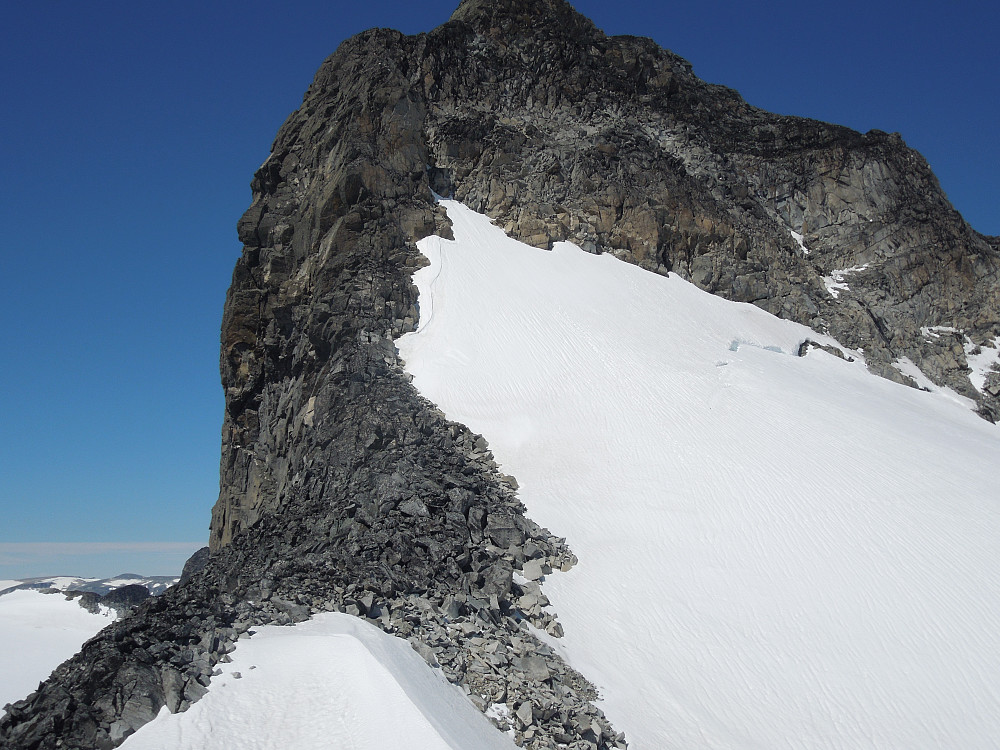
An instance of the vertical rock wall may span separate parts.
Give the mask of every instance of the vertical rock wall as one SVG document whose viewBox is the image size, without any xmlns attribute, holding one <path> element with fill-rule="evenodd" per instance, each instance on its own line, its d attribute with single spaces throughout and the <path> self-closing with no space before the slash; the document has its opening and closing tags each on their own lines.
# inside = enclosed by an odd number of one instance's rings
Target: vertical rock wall
<svg viewBox="0 0 1000 750">
<path fill-rule="evenodd" d="M 540 247 L 568 238 L 591 252 L 608 252 L 658 273 L 680 273 L 703 288 L 828 332 L 852 349 L 861 349 L 875 372 L 906 381 L 891 363 L 907 356 L 933 380 L 976 399 L 984 417 L 999 414 L 1000 373 L 988 376 L 981 392 L 969 381 L 966 351 L 1000 337 L 1000 240 L 975 233 L 951 207 L 923 159 L 894 136 L 757 111 L 731 90 L 699 81 L 685 61 L 644 38 L 607 37 L 562 0 L 464 0 L 448 24 L 415 38 L 387 30 L 368 31 L 344 43 L 323 65 L 253 180 L 254 201 L 237 227 L 244 246 L 225 304 L 220 364 L 226 401 L 219 496 L 211 518 L 211 556 L 206 567 L 102 633 L 0 721 L 3 748 L 112 748 L 161 709 L 182 710 L 205 692 L 214 666 L 255 622 L 294 622 L 322 610 L 351 611 L 406 639 L 482 707 L 501 701 L 517 708 L 506 727 L 527 747 L 621 747 L 625 743 L 593 706 L 594 688 L 524 630 L 524 620 L 557 635 L 561 630 L 537 584 L 513 582 L 514 569 L 541 572 L 574 564 L 566 543 L 527 519 L 511 480 L 499 474 L 484 439 L 449 421 L 410 387 L 392 340 L 415 327 L 419 313 L 410 275 L 421 263 L 415 240 L 450 229 L 432 200 L 432 189 L 488 213 L 511 234 Z M 849 289 L 834 297 L 823 279 L 845 271 Z"/>
</svg>

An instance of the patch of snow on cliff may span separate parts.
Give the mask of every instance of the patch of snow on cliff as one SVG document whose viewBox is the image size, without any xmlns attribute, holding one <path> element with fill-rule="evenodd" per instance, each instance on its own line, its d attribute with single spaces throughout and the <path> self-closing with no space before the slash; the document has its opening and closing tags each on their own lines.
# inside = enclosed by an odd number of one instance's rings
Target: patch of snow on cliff
<svg viewBox="0 0 1000 750">
<path fill-rule="evenodd" d="M 984 390 L 988 373 L 1000 368 L 1000 337 L 996 337 L 982 346 L 975 344 L 969 336 L 965 335 L 965 331 L 948 326 L 921 327 L 921 332 L 925 338 L 940 338 L 942 334 L 951 334 L 957 338 L 961 337 L 967 364 L 970 369 L 969 378 L 971 383 L 981 394 Z"/>
<path fill-rule="evenodd" d="M 840 291 L 850 291 L 849 286 L 845 280 L 847 276 L 864 271 L 868 268 L 868 264 L 839 270 L 833 270 L 830 275 L 822 278 L 829 294 L 835 298 L 839 298 Z"/>
<path fill-rule="evenodd" d="M 61 593 L 45 594 L 35 590 L 15 590 L 0 596 L 0 707 L 24 698 L 59 665 L 78 651 L 84 642 L 93 636 L 111 622 L 113 617 L 92 614 L 80 607 L 77 600 L 69 600 Z M 4 581 L 0 583 L 17 585 L 20 581 Z"/>
<path fill-rule="evenodd" d="M 230 663 L 220 665 L 222 674 L 213 678 L 207 694 L 183 713 L 172 714 L 164 707 L 156 718 L 124 741 L 121 750 L 249 750 L 350 748 L 354 750 L 384 750 L 388 748 L 423 750 L 513 750 L 516 746 L 484 717 L 457 687 L 448 683 L 439 670 L 431 670 L 406 641 L 387 634 L 354 616 L 327 612 L 295 626 L 262 626 L 252 637 L 239 640 Z"/>
<path fill-rule="evenodd" d="M 800 358 L 765 349 L 795 352 L 803 339 L 829 340 L 799 325 L 703 292 L 675 275 L 661 277 L 604 255 L 591 255 L 563 242 L 547 253 L 516 242 L 483 217 L 454 202 L 445 201 L 457 240 L 427 237 L 419 245 L 433 264 L 415 274 L 423 310 L 432 299 L 434 316 L 397 342 L 416 387 L 450 416 L 485 436 L 503 471 L 516 477 L 531 518 L 566 539 L 581 561 L 572 571 L 547 576 L 543 587 L 566 632 L 560 650 L 600 688 L 605 712 L 635 750 L 769 748 L 995 749 L 1000 730 L 1000 510 L 995 477 L 1000 431 L 942 395 L 899 386 L 819 350 Z"/>
<path fill-rule="evenodd" d="M 804 255 L 809 255 L 810 253 L 809 249 L 805 246 L 804 241 L 803 235 L 790 229 L 790 233 L 792 237 L 797 243 Z"/>
<path fill-rule="evenodd" d="M 980 392 L 984 390 L 988 373 L 1000 366 L 1000 337 L 994 338 L 990 345 L 980 347 L 974 344 L 970 338 L 966 337 L 964 347 L 967 362 L 970 368 L 969 378 L 975 388 Z"/>
<path fill-rule="evenodd" d="M 933 326 L 929 327 L 922 327 L 921 330 L 922 335 L 926 338 L 940 338 L 941 333 L 961 333 L 958 329 L 948 326 Z"/>
</svg>

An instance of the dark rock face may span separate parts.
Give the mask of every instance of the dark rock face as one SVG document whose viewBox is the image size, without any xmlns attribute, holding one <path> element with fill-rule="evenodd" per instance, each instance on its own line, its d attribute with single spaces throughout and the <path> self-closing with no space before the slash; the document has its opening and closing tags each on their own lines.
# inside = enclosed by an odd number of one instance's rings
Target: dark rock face
<svg viewBox="0 0 1000 750">
<path fill-rule="evenodd" d="M 150 597 L 150 591 L 143 585 L 133 584 L 116 588 L 103 596 L 94 592 L 85 592 L 81 594 L 79 604 L 89 611 L 97 613 L 102 605 L 115 610 L 121 615 L 131 612 L 138 605 Z"/>
<path fill-rule="evenodd" d="M 209 561 L 210 557 L 210 550 L 207 546 L 199 549 L 185 562 L 180 579 L 178 583 L 183 584 L 187 582 L 193 575 L 205 568 Z"/>
<path fill-rule="evenodd" d="M 609 252 L 656 272 L 674 271 L 713 293 L 753 304 L 837 337 L 847 347 L 863 350 L 872 371 L 901 382 L 910 382 L 890 365 L 902 356 L 913 360 L 934 381 L 976 400 L 984 417 L 997 414 L 998 401 L 990 391 L 977 392 L 969 381 L 963 346 L 984 345 L 1000 333 L 1000 281 L 996 240 L 975 233 L 950 206 L 925 161 L 897 136 L 874 131 L 864 134 L 816 121 L 773 115 L 749 106 L 733 91 L 698 81 L 685 61 L 641 38 L 608 38 L 586 24 L 565 21 L 566 4 L 552 1 L 554 23 L 525 23 L 522 3 L 464 2 L 454 17 L 469 24 L 441 28 L 427 37 L 422 52 L 444 66 L 424 63 L 423 87 L 429 101 L 427 131 L 431 164 L 447 175 L 455 197 L 495 218 L 509 233 L 540 247 L 568 238 L 590 251 Z M 848 274 L 850 290 L 833 297 L 822 278 L 842 269 L 864 269 Z M 939 326 L 959 329 L 958 337 L 925 335 L 920 329 Z M 802 234 L 808 255 L 790 233 Z M 516 19 L 508 26 L 495 20 L 500 16 Z"/>
<path fill-rule="evenodd" d="M 890 363 L 906 355 L 936 381 L 977 399 L 984 416 L 997 415 L 1000 375 L 978 393 L 965 374 L 964 336 L 980 346 L 1000 334 L 999 239 L 978 235 L 951 209 L 923 159 L 895 136 L 768 114 L 749 106 L 733 91 L 699 81 L 685 61 L 642 38 L 605 36 L 562 0 L 465 0 L 446 25 L 413 38 L 381 28 L 348 40 L 321 67 L 300 108 L 281 126 L 270 157 L 253 178 L 254 200 L 237 227 L 244 247 L 226 300 L 220 361 L 226 401 L 219 500 L 212 514 L 210 556 L 186 570 L 184 582 L 110 626 L 0 722 L 3 747 L 113 747 L 165 705 L 176 712 L 199 698 L 238 637 L 259 623 L 291 623 L 323 610 L 348 611 L 406 639 L 481 706 L 507 702 L 517 740 L 526 747 L 610 748 L 625 744 L 591 703 L 595 690 L 524 629 L 524 622 L 561 634 L 536 579 L 576 561 L 563 541 L 526 519 L 513 479 L 499 474 L 484 439 L 448 419 L 412 389 L 392 341 L 415 327 L 418 315 L 411 272 L 422 264 L 415 240 L 450 230 L 430 191 L 451 195 L 490 215 L 510 233 L 541 248 L 566 238 L 593 252 L 608 252 L 658 273 L 677 272 L 705 289 L 826 331 L 864 354 L 874 371 L 905 381 Z M 862 268 L 849 276 L 850 290 L 834 298 L 822 280 L 834 270 Z M 959 328 L 961 338 L 923 335 L 921 327 Z"/>
</svg>

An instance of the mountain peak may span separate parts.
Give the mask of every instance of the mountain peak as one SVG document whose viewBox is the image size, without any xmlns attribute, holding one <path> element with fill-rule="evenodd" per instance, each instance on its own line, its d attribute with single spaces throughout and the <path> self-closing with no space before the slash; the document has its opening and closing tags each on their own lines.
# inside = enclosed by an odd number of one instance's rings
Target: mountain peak
<svg viewBox="0 0 1000 750">
<path fill-rule="evenodd" d="M 957 662 L 946 636 L 969 629 L 949 616 L 974 599 L 901 631 L 895 599 L 876 611 L 883 591 L 904 591 L 907 610 L 934 613 L 950 571 L 997 570 L 965 552 L 995 524 L 985 471 L 996 434 L 935 399 L 963 395 L 989 419 L 1000 419 L 1000 246 L 974 233 L 948 203 L 926 161 L 897 138 L 757 110 L 728 89 L 699 81 L 684 62 L 646 38 L 604 35 L 565 0 L 463 0 L 448 25 L 419 37 L 383 30 L 357 36 L 328 59 L 253 180 L 254 201 L 237 226 L 244 246 L 224 308 L 220 369 L 225 396 L 219 499 L 212 513 L 209 559 L 191 564 L 185 579 L 98 636 L 31 696 L 0 716 L 0 746 L 20 750 L 51 746 L 112 747 L 162 710 L 181 712 L 204 695 L 239 636 L 252 626 L 298 622 L 318 612 L 349 613 L 404 639 L 522 745 L 624 749 L 626 730 L 645 746 L 692 745 L 706 736 L 699 716 L 731 717 L 720 731 L 766 748 L 789 736 L 862 744 L 836 732 L 856 726 L 866 737 L 921 725 L 912 705 L 891 699 L 914 648 L 888 661 L 873 694 L 831 693 L 811 676 L 868 667 L 830 635 L 878 646 L 885 631 L 943 646 L 913 685 L 927 692 L 946 674 L 953 708 L 924 745 L 985 746 L 996 721 L 969 739 L 967 707 L 990 699 L 993 686 L 979 668 L 982 649 L 1000 650 L 989 609 Z M 823 553 L 808 568 L 814 526 L 792 523 L 821 508 L 834 556 L 858 563 L 858 539 L 891 562 L 932 538 L 959 541 L 924 555 L 928 573 L 901 587 L 889 564 L 865 580 L 874 588 L 831 587 L 832 599 L 798 596 L 831 576 Z M 551 253 L 520 247 L 491 266 L 470 259 L 470 282 L 436 301 L 419 299 L 413 270 L 442 271 L 419 256 L 419 239 L 450 235 L 468 259 L 507 244 L 505 233 Z M 564 632 L 540 584 L 577 564 L 582 565 L 567 631 L 577 654 L 607 654 L 601 682 L 620 728 L 595 707 L 597 688 L 533 634 Z M 463 370 L 413 375 L 421 353 L 398 345 L 406 334 L 445 329 L 450 300 L 471 300 L 428 361 Z M 833 645 L 775 692 L 770 644 L 796 645 Z M 966 424 L 969 450 L 902 438 L 939 423 L 954 444 Z M 895 539 L 892 498 L 912 496 L 902 547 Z M 887 378 L 944 393 L 902 392 L 865 379 L 862 365 Z M 828 632 L 823 612 L 862 612 L 856 627 Z M 546 514 L 562 537 L 529 519 L 518 487 Z M 677 590 L 633 572 L 680 569 Z M 671 695 L 636 689 L 669 671 Z M 739 602 L 731 624 L 703 601 Z M 855 511 L 858 500 L 888 513 L 871 525 Z M 747 572 L 765 582 L 788 577 L 773 591 L 745 585 Z M 630 313 L 613 325 L 597 299 Z M 443 403 L 459 391 L 480 399 L 477 406 Z M 955 504 L 984 515 L 981 525 L 950 511 Z M 452 212 L 434 200 L 432 190 L 467 206 Z M 657 616 L 678 601 L 691 620 Z M 945 535 L 924 523 L 960 516 Z M 747 712 L 742 696 L 766 693 L 768 700 Z M 499 377 L 523 372 L 535 391 Z M 444 384 L 441 397 L 416 389 L 429 381 Z M 487 339 L 505 342 L 486 367 Z M 447 415 L 478 420 L 488 437 Z M 556 246 L 567 239 L 599 259 Z M 574 252 L 578 266 L 552 266 Z M 610 265 L 629 274 L 613 285 Z M 668 703 L 699 708 L 669 714 Z M 735 501 L 749 510 L 731 522 Z M 555 403 L 570 419 L 553 422 Z M 620 351 L 609 342 L 634 335 Z"/>
<path fill-rule="evenodd" d="M 507 36 L 543 28 L 560 28 L 573 33 L 592 33 L 597 30 L 593 23 L 565 0 L 463 0 L 452 15 L 450 20 L 463 22 L 471 26 L 479 32 L 491 36 Z"/>
</svg>

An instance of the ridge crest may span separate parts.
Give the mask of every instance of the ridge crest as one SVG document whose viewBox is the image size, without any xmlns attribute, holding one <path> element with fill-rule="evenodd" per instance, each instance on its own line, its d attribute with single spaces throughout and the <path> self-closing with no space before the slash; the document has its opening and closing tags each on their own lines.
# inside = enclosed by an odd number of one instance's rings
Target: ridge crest
<svg viewBox="0 0 1000 750">
<path fill-rule="evenodd" d="M 479 32 L 491 36 L 507 36 L 541 28 L 560 28 L 573 35 L 581 33 L 590 34 L 597 32 L 597 28 L 590 19 L 580 13 L 566 0 L 463 0 L 451 16 L 450 21 L 464 22 Z"/>
</svg>

